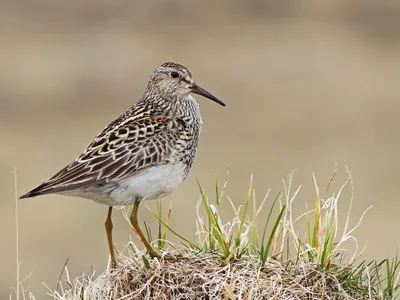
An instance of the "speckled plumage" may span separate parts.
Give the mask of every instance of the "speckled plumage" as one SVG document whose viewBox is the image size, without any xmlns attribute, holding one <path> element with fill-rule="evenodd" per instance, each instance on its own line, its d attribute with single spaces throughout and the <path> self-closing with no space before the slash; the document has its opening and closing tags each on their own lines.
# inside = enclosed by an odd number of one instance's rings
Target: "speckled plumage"
<svg viewBox="0 0 400 300">
<path fill-rule="evenodd" d="M 190 95 L 191 99 L 185 99 L 181 105 L 186 106 L 187 115 L 182 115 L 182 111 L 162 111 L 143 101 L 134 106 L 105 128 L 93 141 L 78 158 L 47 181 L 32 191 L 30 195 L 53 193 L 71 194 L 78 196 L 95 200 L 104 197 L 103 202 L 110 205 L 126 204 L 130 199 L 115 199 L 114 203 L 108 203 L 107 199 L 112 190 L 118 188 L 118 182 L 123 179 L 132 176 L 152 166 L 167 164 L 175 164 L 183 161 L 186 166 L 185 171 L 185 178 L 193 163 L 199 139 L 201 120 L 198 105 Z M 87 189 L 91 189 L 94 193 L 86 193 Z"/>
<path fill-rule="evenodd" d="M 186 177 L 193 164 L 199 141 L 202 122 L 198 103 L 189 93 L 196 93 L 202 95 L 222 105 L 222 102 L 200 87 L 194 82 L 190 71 L 185 67 L 176 63 L 167 62 L 159 66 L 152 74 L 147 87 L 140 101 L 103 129 L 94 139 L 81 155 L 68 165 L 39 186 L 21 197 L 25 198 L 54 193 L 76 196 L 93 200 L 109 206 L 134 204 L 144 200 L 160 198 L 166 196 L 175 190 Z"/>
</svg>

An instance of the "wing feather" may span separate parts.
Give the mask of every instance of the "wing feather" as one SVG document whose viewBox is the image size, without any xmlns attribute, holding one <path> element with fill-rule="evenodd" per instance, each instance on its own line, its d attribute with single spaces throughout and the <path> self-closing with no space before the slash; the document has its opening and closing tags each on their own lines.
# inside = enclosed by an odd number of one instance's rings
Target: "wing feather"
<svg viewBox="0 0 400 300">
<path fill-rule="evenodd" d="M 185 123 L 176 117 L 154 112 L 152 113 L 139 113 L 129 118 L 125 115 L 121 115 L 118 122 L 114 121 L 107 126 L 93 141 L 79 157 L 41 185 L 21 197 L 22 198 L 32 197 L 44 194 L 55 193 L 71 190 L 93 184 L 116 181 L 132 175 L 144 169 L 154 165 L 168 163 L 173 146 L 178 144 L 181 134 L 185 129 Z"/>
</svg>

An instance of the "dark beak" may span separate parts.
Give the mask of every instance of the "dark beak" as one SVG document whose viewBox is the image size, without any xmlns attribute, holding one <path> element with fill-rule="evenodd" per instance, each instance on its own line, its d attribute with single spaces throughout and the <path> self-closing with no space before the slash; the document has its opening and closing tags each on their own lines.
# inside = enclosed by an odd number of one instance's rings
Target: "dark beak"
<svg viewBox="0 0 400 300">
<path fill-rule="evenodd" d="M 210 93 L 201 87 L 199 86 L 195 83 L 194 82 L 191 88 L 191 92 L 197 94 L 198 94 L 216 102 L 217 103 L 223 106 L 225 106 L 225 104 L 220 100 Z"/>
</svg>

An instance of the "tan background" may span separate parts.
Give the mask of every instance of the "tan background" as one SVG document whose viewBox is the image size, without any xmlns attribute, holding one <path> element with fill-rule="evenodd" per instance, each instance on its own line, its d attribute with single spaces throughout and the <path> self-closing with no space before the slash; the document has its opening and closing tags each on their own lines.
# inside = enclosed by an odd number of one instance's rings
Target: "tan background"
<svg viewBox="0 0 400 300">
<path fill-rule="evenodd" d="M 355 179 L 356 193 L 352 223 L 356 223 L 360 214 L 370 205 L 377 207 L 367 215 L 363 225 L 355 234 L 361 246 L 369 244 L 362 258 L 379 260 L 394 254 L 399 240 L 399 211 L 400 81 L 400 6 L 394 1 L 369 2 L 339 1 L 290 2 L 256 1 L 147 1 L 145 5 L 130 1 L 22 1 L 1 1 L 0 8 L 0 131 L 2 141 L 0 152 L 0 177 L 2 195 L 0 205 L 1 242 L 0 247 L 0 299 L 6 299 L 15 283 L 15 247 L 13 165 L 18 168 L 19 195 L 33 188 L 75 158 L 105 125 L 139 99 L 151 72 L 160 63 L 170 60 L 183 63 L 191 69 L 198 83 L 228 103 L 226 109 L 199 97 L 204 123 L 201 145 L 195 166 L 187 180 L 172 197 L 172 225 L 190 237 L 194 230 L 195 205 L 198 195 L 194 178 L 198 176 L 211 196 L 216 173 L 222 180 L 228 168 L 231 175 L 227 194 L 238 204 L 245 196 L 250 173 L 254 173 L 256 190 L 260 199 L 270 186 L 274 196 L 281 187 L 281 181 L 293 168 L 299 168 L 294 182 L 305 186 L 295 206 L 295 215 L 304 212 L 304 202 L 315 200 L 311 173 L 315 171 L 322 187 L 328 181 L 337 160 L 340 171 L 344 172 L 343 162 L 347 161 Z M 107 208 L 85 200 L 55 196 L 20 201 L 20 245 L 21 277 L 30 275 L 26 283 L 39 299 L 44 298 L 43 281 L 53 289 L 65 260 L 70 255 L 69 268 L 72 276 L 93 268 L 101 273 L 106 266 L 107 248 L 103 224 Z M 129 240 L 130 228 L 118 211 L 115 215 L 115 243 L 119 249 Z M 143 206 L 140 217 L 154 226 L 157 222 Z M 349 194 L 340 203 L 340 211 L 345 212 Z"/>
</svg>

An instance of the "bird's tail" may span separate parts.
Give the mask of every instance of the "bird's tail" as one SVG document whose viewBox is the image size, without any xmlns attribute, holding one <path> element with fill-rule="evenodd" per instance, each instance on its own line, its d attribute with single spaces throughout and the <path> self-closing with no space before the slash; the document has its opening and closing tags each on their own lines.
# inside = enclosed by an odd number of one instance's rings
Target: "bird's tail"
<svg viewBox="0 0 400 300">
<path fill-rule="evenodd" d="M 44 183 L 34 189 L 19 197 L 19 199 L 32 198 L 34 197 L 43 195 L 48 194 L 53 192 L 53 190 L 48 188 L 46 184 Z"/>
</svg>

